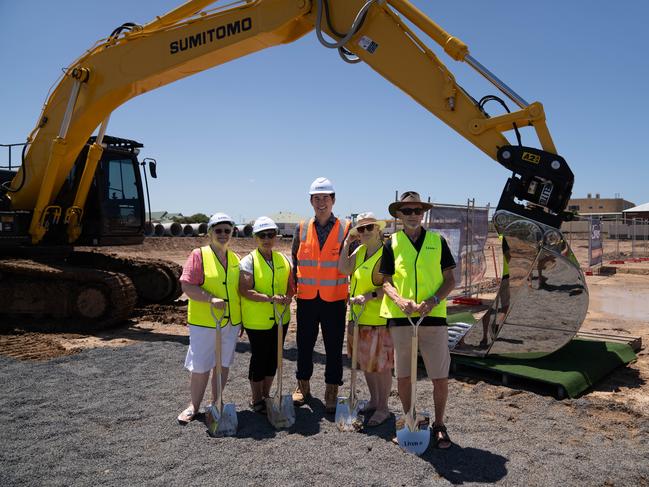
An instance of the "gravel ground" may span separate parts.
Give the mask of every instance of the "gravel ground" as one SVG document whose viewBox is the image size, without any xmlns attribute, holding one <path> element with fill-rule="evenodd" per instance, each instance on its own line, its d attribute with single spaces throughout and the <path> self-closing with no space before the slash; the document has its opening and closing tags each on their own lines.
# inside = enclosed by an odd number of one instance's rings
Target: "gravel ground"
<svg viewBox="0 0 649 487">
<path fill-rule="evenodd" d="M 187 402 L 188 373 L 182 368 L 187 341 L 183 336 L 168 341 L 142 342 L 126 347 L 93 349 L 43 362 L 18 361 L 0 356 L 0 414 L 1 420 L 0 485 L 262 485 L 428 485 L 497 483 L 503 485 L 649 485 L 649 418 L 621 405 L 592 398 L 559 401 L 547 395 L 506 388 L 481 381 L 451 380 L 447 424 L 455 444 L 448 452 L 430 448 L 421 458 L 405 453 L 389 441 L 394 433 L 394 421 L 363 433 L 339 433 L 318 399 L 297 411 L 297 423 L 291 431 L 275 432 L 265 418 L 246 409 L 249 392 L 247 381 L 248 343 L 240 342 L 225 400 L 237 403 L 239 427 L 237 438 L 210 439 L 201 419 L 181 427 L 174 419 Z M 313 384 L 315 398 L 323 398 L 323 348 L 319 341 Z M 291 335 L 287 341 L 285 376 L 292 388 L 296 354 Z M 418 386 L 418 404 L 431 407 L 431 384 L 421 377 Z M 398 397 L 390 397 L 392 411 L 399 411 Z M 367 397 L 365 383 L 360 383 L 360 394 Z"/>
</svg>

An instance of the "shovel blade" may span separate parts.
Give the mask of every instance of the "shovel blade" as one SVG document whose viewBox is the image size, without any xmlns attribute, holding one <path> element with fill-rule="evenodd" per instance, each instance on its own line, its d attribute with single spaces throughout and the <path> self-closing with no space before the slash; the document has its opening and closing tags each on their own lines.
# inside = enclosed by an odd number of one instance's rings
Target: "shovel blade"
<svg viewBox="0 0 649 487">
<path fill-rule="evenodd" d="M 399 446 L 405 451 L 418 455 L 422 455 L 428 447 L 430 442 L 430 428 L 428 427 L 420 428 L 419 424 L 414 421 L 410 421 L 407 419 L 397 422 L 404 425 L 402 427 L 397 429 L 397 438 Z M 407 424 L 414 424 L 414 428 L 412 429 Z"/>
<path fill-rule="evenodd" d="M 267 398 L 267 416 L 269 421 L 277 430 L 290 428 L 295 422 L 295 409 L 291 395 L 282 395 L 279 401 L 274 398 Z"/>
<path fill-rule="evenodd" d="M 223 405 L 223 409 L 221 412 L 214 404 L 208 409 L 206 421 L 208 432 L 212 437 L 217 437 L 232 436 L 236 435 L 238 424 L 236 409 L 235 405 L 231 403 Z"/>
<path fill-rule="evenodd" d="M 364 408 L 368 401 L 364 401 L 357 400 L 353 406 L 349 396 L 339 396 L 337 400 L 335 416 L 335 422 L 339 430 L 347 432 L 358 431 L 362 428 L 363 423 L 359 416 L 359 411 Z"/>
</svg>

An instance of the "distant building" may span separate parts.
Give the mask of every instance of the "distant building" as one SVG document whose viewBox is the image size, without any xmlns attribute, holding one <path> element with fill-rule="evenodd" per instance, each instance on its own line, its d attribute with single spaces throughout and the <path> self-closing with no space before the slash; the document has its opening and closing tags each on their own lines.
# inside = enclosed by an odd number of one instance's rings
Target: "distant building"
<svg viewBox="0 0 649 487">
<path fill-rule="evenodd" d="M 308 220 L 308 218 L 291 212 L 285 212 L 281 211 L 279 212 L 268 216 L 278 225 L 279 233 L 284 236 L 293 236 L 296 226 L 303 220 Z"/>
<path fill-rule="evenodd" d="M 569 200 L 567 209 L 571 211 L 575 211 L 582 216 L 596 216 L 609 217 L 622 216 L 624 211 L 635 206 L 635 203 L 625 200 L 621 197 L 611 198 L 601 198 L 599 193 L 596 193 L 594 199 L 591 193 L 588 193 L 586 198 L 574 198 Z"/>
<path fill-rule="evenodd" d="M 172 222 L 174 218 L 181 218 L 183 217 L 182 213 L 170 213 L 166 211 L 156 211 L 151 213 L 151 221 L 161 223 L 168 222 Z"/>
<path fill-rule="evenodd" d="M 627 209 L 623 212 L 625 219 L 629 220 L 630 219 L 634 219 L 649 220 L 649 202 L 644 204 Z"/>
</svg>

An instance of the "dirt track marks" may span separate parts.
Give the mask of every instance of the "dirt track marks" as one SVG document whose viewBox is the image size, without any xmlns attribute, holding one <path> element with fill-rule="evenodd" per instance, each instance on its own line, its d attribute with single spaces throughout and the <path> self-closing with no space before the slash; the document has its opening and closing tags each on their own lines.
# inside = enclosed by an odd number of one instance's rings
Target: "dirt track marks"
<svg viewBox="0 0 649 487">
<path fill-rule="evenodd" d="M 66 349 L 45 335 L 37 333 L 25 333 L 27 334 L 9 335 L 0 335 L 0 354 L 20 360 L 46 360 L 75 353 L 75 351 Z"/>
</svg>

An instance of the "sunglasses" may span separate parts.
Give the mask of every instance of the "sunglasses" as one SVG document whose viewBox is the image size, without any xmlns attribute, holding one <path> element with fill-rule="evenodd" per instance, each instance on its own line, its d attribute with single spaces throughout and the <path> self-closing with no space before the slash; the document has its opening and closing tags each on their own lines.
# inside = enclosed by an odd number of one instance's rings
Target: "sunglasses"
<svg viewBox="0 0 649 487">
<path fill-rule="evenodd" d="M 361 227 L 359 227 L 357 228 L 357 232 L 360 234 L 366 232 L 364 231 L 372 232 L 375 226 L 374 224 L 369 224 Z"/>
<path fill-rule="evenodd" d="M 212 232 L 217 235 L 224 234 L 228 235 L 231 233 L 231 229 L 227 228 L 214 228 L 213 227 Z"/>
<path fill-rule="evenodd" d="M 261 239 L 271 239 L 276 237 L 277 233 L 273 231 L 274 232 L 261 232 L 256 234 L 255 236 Z"/>
<path fill-rule="evenodd" d="M 408 216 L 413 214 L 416 215 L 422 215 L 425 211 L 421 208 L 401 208 L 399 211 L 404 215 Z"/>
</svg>

